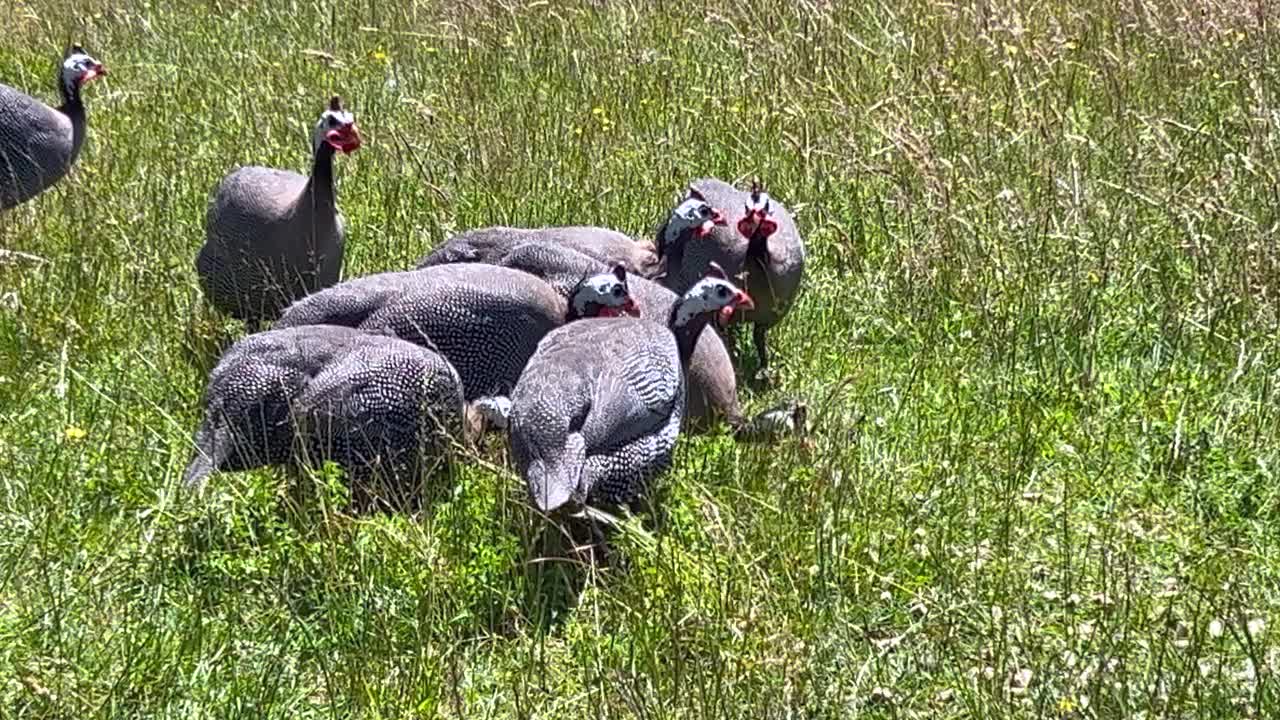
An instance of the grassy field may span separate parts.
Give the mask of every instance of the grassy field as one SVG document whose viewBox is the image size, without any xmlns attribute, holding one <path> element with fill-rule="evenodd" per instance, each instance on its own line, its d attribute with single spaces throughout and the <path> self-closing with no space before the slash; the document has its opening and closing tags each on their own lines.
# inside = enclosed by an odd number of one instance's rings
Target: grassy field
<svg viewBox="0 0 1280 720">
<path fill-rule="evenodd" d="M 1236 0 L 930 3 L 732 2 L 192 2 L 1 0 L 0 80 L 50 98 L 61 48 L 80 40 L 112 73 L 88 91 L 91 137 L 71 178 L 0 220 L 0 247 L 37 257 L 0 257 L 0 714 L 9 717 L 1105 718 L 1276 717 L 1280 663 L 1280 346 L 1279 13 L 1273 3 Z M 817 425 L 809 443 L 738 447 L 723 432 L 685 440 L 660 490 L 661 517 L 632 519 L 616 543 L 623 566 L 582 576 L 542 560 L 517 480 L 494 447 L 420 516 L 349 517 L 332 509 L 342 493 L 328 485 L 297 503 L 283 471 L 221 475 L 199 502 L 179 492 L 214 337 L 231 329 L 201 311 L 193 266 L 210 189 L 237 162 L 305 169 L 311 126 L 330 92 L 348 99 L 367 145 L 339 162 L 339 201 L 349 225 L 347 276 L 404 267 L 452 230 L 489 224 L 595 223 L 647 235 L 689 178 L 759 176 L 796 214 L 811 251 L 803 299 L 776 335 L 779 388 L 743 395 L 750 411 L 791 395 L 809 399 Z"/>
</svg>

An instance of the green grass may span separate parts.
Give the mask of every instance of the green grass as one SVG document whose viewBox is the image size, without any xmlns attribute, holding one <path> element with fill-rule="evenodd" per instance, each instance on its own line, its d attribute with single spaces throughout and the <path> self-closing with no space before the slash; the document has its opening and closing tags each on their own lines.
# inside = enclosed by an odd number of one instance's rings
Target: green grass
<svg viewBox="0 0 1280 720">
<path fill-rule="evenodd" d="M 0 247 L 42 257 L 0 262 L 0 714 L 13 717 L 571 717 L 647 718 L 920 717 L 1270 717 L 1280 712 L 1279 339 L 1280 79 L 1276 8 L 1237 0 L 933 3 L 754 2 L 287 3 L 5 0 L 0 80 L 50 98 L 60 49 L 78 39 L 111 69 L 89 92 L 91 138 L 71 178 L 0 220 Z M 213 336 L 192 269 L 209 190 L 237 162 L 305 169 L 310 127 L 330 92 L 348 99 L 367 138 L 362 151 L 341 160 L 339 200 L 349 225 L 348 276 L 404 267 L 452 230 L 489 224 L 587 223 L 648 234 L 689 178 L 758 176 L 795 211 L 811 252 L 803 298 L 775 337 L 781 388 L 743 396 L 751 410 L 793 394 L 809 399 L 819 422 L 810 444 L 737 447 L 722 433 L 683 440 L 647 536 L 626 531 L 616 543 L 626 565 L 577 578 L 548 570 L 513 473 L 474 464 L 421 516 L 345 517 L 324 489 L 294 503 L 281 471 L 222 475 L 199 503 L 179 492 Z"/>
</svg>

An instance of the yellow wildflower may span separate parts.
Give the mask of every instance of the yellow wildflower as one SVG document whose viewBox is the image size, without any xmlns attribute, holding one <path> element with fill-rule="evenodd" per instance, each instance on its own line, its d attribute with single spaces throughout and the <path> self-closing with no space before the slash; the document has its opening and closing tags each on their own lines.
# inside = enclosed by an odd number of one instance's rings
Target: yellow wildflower
<svg viewBox="0 0 1280 720">
<path fill-rule="evenodd" d="M 65 438 L 70 441 L 78 441 L 83 439 L 87 436 L 87 432 L 83 429 L 77 426 L 68 426 L 64 431 Z"/>
</svg>

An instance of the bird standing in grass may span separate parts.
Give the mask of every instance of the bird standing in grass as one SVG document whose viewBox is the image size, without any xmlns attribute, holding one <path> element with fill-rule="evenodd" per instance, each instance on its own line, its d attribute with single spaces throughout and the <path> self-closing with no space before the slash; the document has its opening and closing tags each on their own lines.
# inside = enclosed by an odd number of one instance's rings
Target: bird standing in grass
<svg viewBox="0 0 1280 720">
<path fill-rule="evenodd" d="M 687 194 L 670 218 L 659 228 L 658 235 L 664 268 L 663 283 L 679 294 L 699 280 L 708 262 L 716 262 L 732 277 L 745 277 L 745 288 L 755 301 L 753 309 L 736 313 L 734 320 L 753 324 L 753 341 L 757 356 L 757 380 L 771 380 L 767 336 L 768 331 L 782 320 L 789 311 L 800 289 L 805 263 L 805 246 L 792 217 L 785 207 L 770 198 L 757 183 L 750 192 L 744 192 L 718 179 L 704 178 L 691 183 Z M 696 222 L 698 217 L 679 212 L 680 208 L 697 208 L 707 204 L 725 219 L 725 223 L 712 223 L 705 232 L 682 233 L 672 230 L 682 223 Z"/>
<path fill-rule="evenodd" d="M 0 210 L 9 209 L 32 198 L 61 180 L 68 172 L 80 153 L 87 132 L 87 115 L 81 92 L 86 84 L 107 72 L 103 65 L 77 45 L 67 49 L 59 69 L 59 89 L 63 103 L 56 108 L 14 88 L 0 84 Z"/>
<path fill-rule="evenodd" d="M 336 206 L 333 159 L 336 153 L 350 154 L 362 145 L 353 115 L 342 107 L 340 98 L 333 96 L 314 127 L 312 139 L 313 160 L 310 175 L 257 166 L 237 168 L 219 183 L 206 214 L 206 241 L 194 262 L 207 300 L 221 312 L 241 320 L 254 329 L 276 318 L 292 301 L 338 282 L 343 262 L 345 238 L 344 221 Z"/>
</svg>

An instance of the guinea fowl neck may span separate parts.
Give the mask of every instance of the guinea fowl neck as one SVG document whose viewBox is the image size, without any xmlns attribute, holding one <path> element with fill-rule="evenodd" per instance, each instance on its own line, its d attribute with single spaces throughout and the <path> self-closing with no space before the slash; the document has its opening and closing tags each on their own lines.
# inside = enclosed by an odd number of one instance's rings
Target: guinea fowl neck
<svg viewBox="0 0 1280 720">
<path fill-rule="evenodd" d="M 79 86 L 74 81 L 64 82 L 60 74 L 59 79 L 60 93 L 63 101 L 58 110 L 71 120 L 73 132 L 73 147 L 78 150 L 84 139 L 87 117 Z"/>
<path fill-rule="evenodd" d="M 315 151 L 313 159 L 313 164 L 306 195 L 310 197 L 314 208 L 332 210 L 335 206 L 334 179 L 333 165 L 335 150 L 328 142 L 321 142 Z"/>
<path fill-rule="evenodd" d="M 769 235 L 763 233 L 758 230 L 749 237 L 746 255 L 748 259 L 758 260 L 762 263 L 767 263 L 770 258 L 768 244 Z"/>
<path fill-rule="evenodd" d="M 710 316 L 703 312 L 686 319 L 681 317 L 681 312 L 684 300 L 680 298 L 673 306 L 669 318 L 669 328 L 676 338 L 680 359 L 682 366 L 687 368 L 698 339 L 710 320 Z"/>
</svg>

